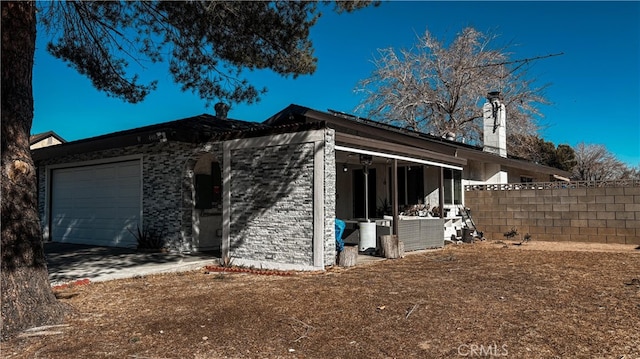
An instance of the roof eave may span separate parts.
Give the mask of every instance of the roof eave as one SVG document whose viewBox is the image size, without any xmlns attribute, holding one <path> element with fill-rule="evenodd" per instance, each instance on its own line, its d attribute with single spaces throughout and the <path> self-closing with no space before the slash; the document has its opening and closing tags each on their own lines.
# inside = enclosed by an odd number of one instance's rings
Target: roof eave
<svg viewBox="0 0 640 359">
<path fill-rule="evenodd" d="M 545 174 L 552 175 L 557 175 L 565 177 L 570 177 L 571 173 L 563 170 L 548 166 L 542 165 L 525 160 L 502 157 L 498 155 L 480 150 L 474 150 L 463 148 L 459 148 L 460 156 L 473 160 L 495 163 L 497 164 Z"/>
</svg>

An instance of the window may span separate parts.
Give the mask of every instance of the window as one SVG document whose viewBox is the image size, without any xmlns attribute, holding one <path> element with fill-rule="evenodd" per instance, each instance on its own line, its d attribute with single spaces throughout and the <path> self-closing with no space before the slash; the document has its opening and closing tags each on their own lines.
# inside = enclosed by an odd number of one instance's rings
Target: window
<svg viewBox="0 0 640 359">
<path fill-rule="evenodd" d="M 213 162 L 212 165 L 211 172 L 213 191 L 213 198 L 214 207 L 221 206 L 222 200 L 222 173 L 220 165 L 218 162 Z"/>
<path fill-rule="evenodd" d="M 443 178 L 444 176 L 443 188 L 444 186 L 444 204 L 462 204 L 462 196 L 461 171 L 457 170 L 449 169 L 444 169 Z"/>
<path fill-rule="evenodd" d="M 195 189 L 196 199 L 195 208 L 202 209 L 209 209 L 213 208 L 213 187 L 212 176 L 204 174 L 195 174 Z"/>
<path fill-rule="evenodd" d="M 196 199 L 195 208 L 204 209 L 221 208 L 222 196 L 222 179 L 220 165 L 215 162 L 211 164 L 211 174 L 195 174 L 195 189 Z"/>
<path fill-rule="evenodd" d="M 406 167 L 407 174 L 406 179 L 407 186 L 406 187 L 406 204 L 411 205 L 420 203 L 424 201 L 424 181 L 423 168 L 420 164 L 419 166 L 410 166 Z"/>
<path fill-rule="evenodd" d="M 397 186 L 398 190 L 398 203 L 400 206 L 407 205 L 414 205 L 424 200 L 424 173 L 423 166 L 419 165 L 415 166 L 402 166 L 398 167 L 398 182 Z M 392 193 L 391 182 L 389 180 L 389 193 Z M 392 171 L 389 168 L 389 179 L 392 175 Z"/>
<path fill-rule="evenodd" d="M 523 183 L 531 183 L 533 182 L 533 178 L 531 177 L 525 176 L 521 176 L 520 178 L 520 182 Z"/>
</svg>

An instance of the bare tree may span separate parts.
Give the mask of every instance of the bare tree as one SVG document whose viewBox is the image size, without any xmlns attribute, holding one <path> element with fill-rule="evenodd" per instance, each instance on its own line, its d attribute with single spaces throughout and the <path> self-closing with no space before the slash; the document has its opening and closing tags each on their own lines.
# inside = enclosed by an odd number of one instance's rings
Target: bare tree
<svg viewBox="0 0 640 359">
<path fill-rule="evenodd" d="M 619 160 L 610 152 L 603 145 L 579 143 L 574 149 L 575 155 L 576 165 L 573 170 L 573 177 L 576 180 L 593 181 L 623 179 L 638 179 L 638 169 L 631 168 Z"/>
<path fill-rule="evenodd" d="M 373 119 L 441 136 L 453 132 L 459 140 L 472 143 L 482 142 L 482 115 L 481 106 L 488 91 L 500 91 L 507 107 L 509 133 L 533 135 L 539 130 L 535 119 L 542 116 L 536 105 L 548 103 L 541 93 L 545 87 L 533 87 L 535 80 L 528 78 L 529 61 L 509 61 L 508 46 L 493 47 L 497 36 L 484 34 L 470 27 L 462 30 L 448 47 L 427 31 L 414 48 L 409 50 L 381 49 L 378 57 L 373 60 L 376 67 L 371 76 L 358 84 L 356 91 L 365 93 L 366 97 L 356 110 Z"/>
<path fill-rule="evenodd" d="M 630 166 L 627 166 L 625 170 L 623 172 L 620 179 L 640 180 L 640 164 L 639 164 L 634 167 Z"/>
</svg>

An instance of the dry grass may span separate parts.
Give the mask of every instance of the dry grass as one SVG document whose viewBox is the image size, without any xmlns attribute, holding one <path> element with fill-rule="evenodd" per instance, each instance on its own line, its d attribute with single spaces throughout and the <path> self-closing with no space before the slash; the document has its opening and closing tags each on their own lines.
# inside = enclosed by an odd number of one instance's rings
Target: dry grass
<svg viewBox="0 0 640 359">
<path fill-rule="evenodd" d="M 640 358 L 640 252 L 632 246 L 566 246 L 533 242 L 518 246 L 496 242 L 484 242 L 412 254 L 403 259 L 382 261 L 349 269 L 336 268 L 321 274 L 302 274 L 285 277 L 244 274 L 191 272 L 98 283 L 65 290 L 59 296 L 74 309 L 62 334 L 14 339 L 2 344 L 2 357 L 9 358 L 399 358 L 419 357 L 424 358 L 503 355 L 515 358 Z"/>
</svg>

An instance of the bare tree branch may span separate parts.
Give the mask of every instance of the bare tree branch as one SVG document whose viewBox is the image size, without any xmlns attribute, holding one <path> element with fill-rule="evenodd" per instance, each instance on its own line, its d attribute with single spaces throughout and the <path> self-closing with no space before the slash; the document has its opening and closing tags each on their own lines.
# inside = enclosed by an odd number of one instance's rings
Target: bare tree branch
<svg viewBox="0 0 640 359">
<path fill-rule="evenodd" d="M 622 179 L 636 179 L 640 178 L 640 166 L 637 168 L 631 168 L 619 160 L 602 145 L 579 143 L 574 149 L 577 163 L 573 171 L 573 177 L 577 180 L 596 181 Z"/>
<path fill-rule="evenodd" d="M 482 117 L 481 106 L 488 91 L 500 90 L 507 106 L 509 133 L 533 135 L 538 131 L 537 120 L 543 116 L 538 109 L 539 105 L 548 103 L 542 93 L 546 86 L 535 87 L 536 80 L 528 77 L 526 65 L 538 58 L 510 61 L 507 46 L 493 46 L 497 36 L 484 34 L 472 28 L 464 28 L 453 42 L 447 45 L 437 39 L 428 30 L 411 50 L 379 49 L 377 57 L 373 59 L 375 69 L 369 78 L 360 81 L 355 91 L 365 93 L 365 98 L 356 109 L 356 112 L 364 112 L 366 117 L 442 136 L 448 133 L 454 133 L 458 139 L 473 143 L 480 143 L 482 138 Z M 510 65 L 519 65 L 515 68 L 509 68 Z M 539 56 L 543 58 L 557 55 Z"/>
</svg>

